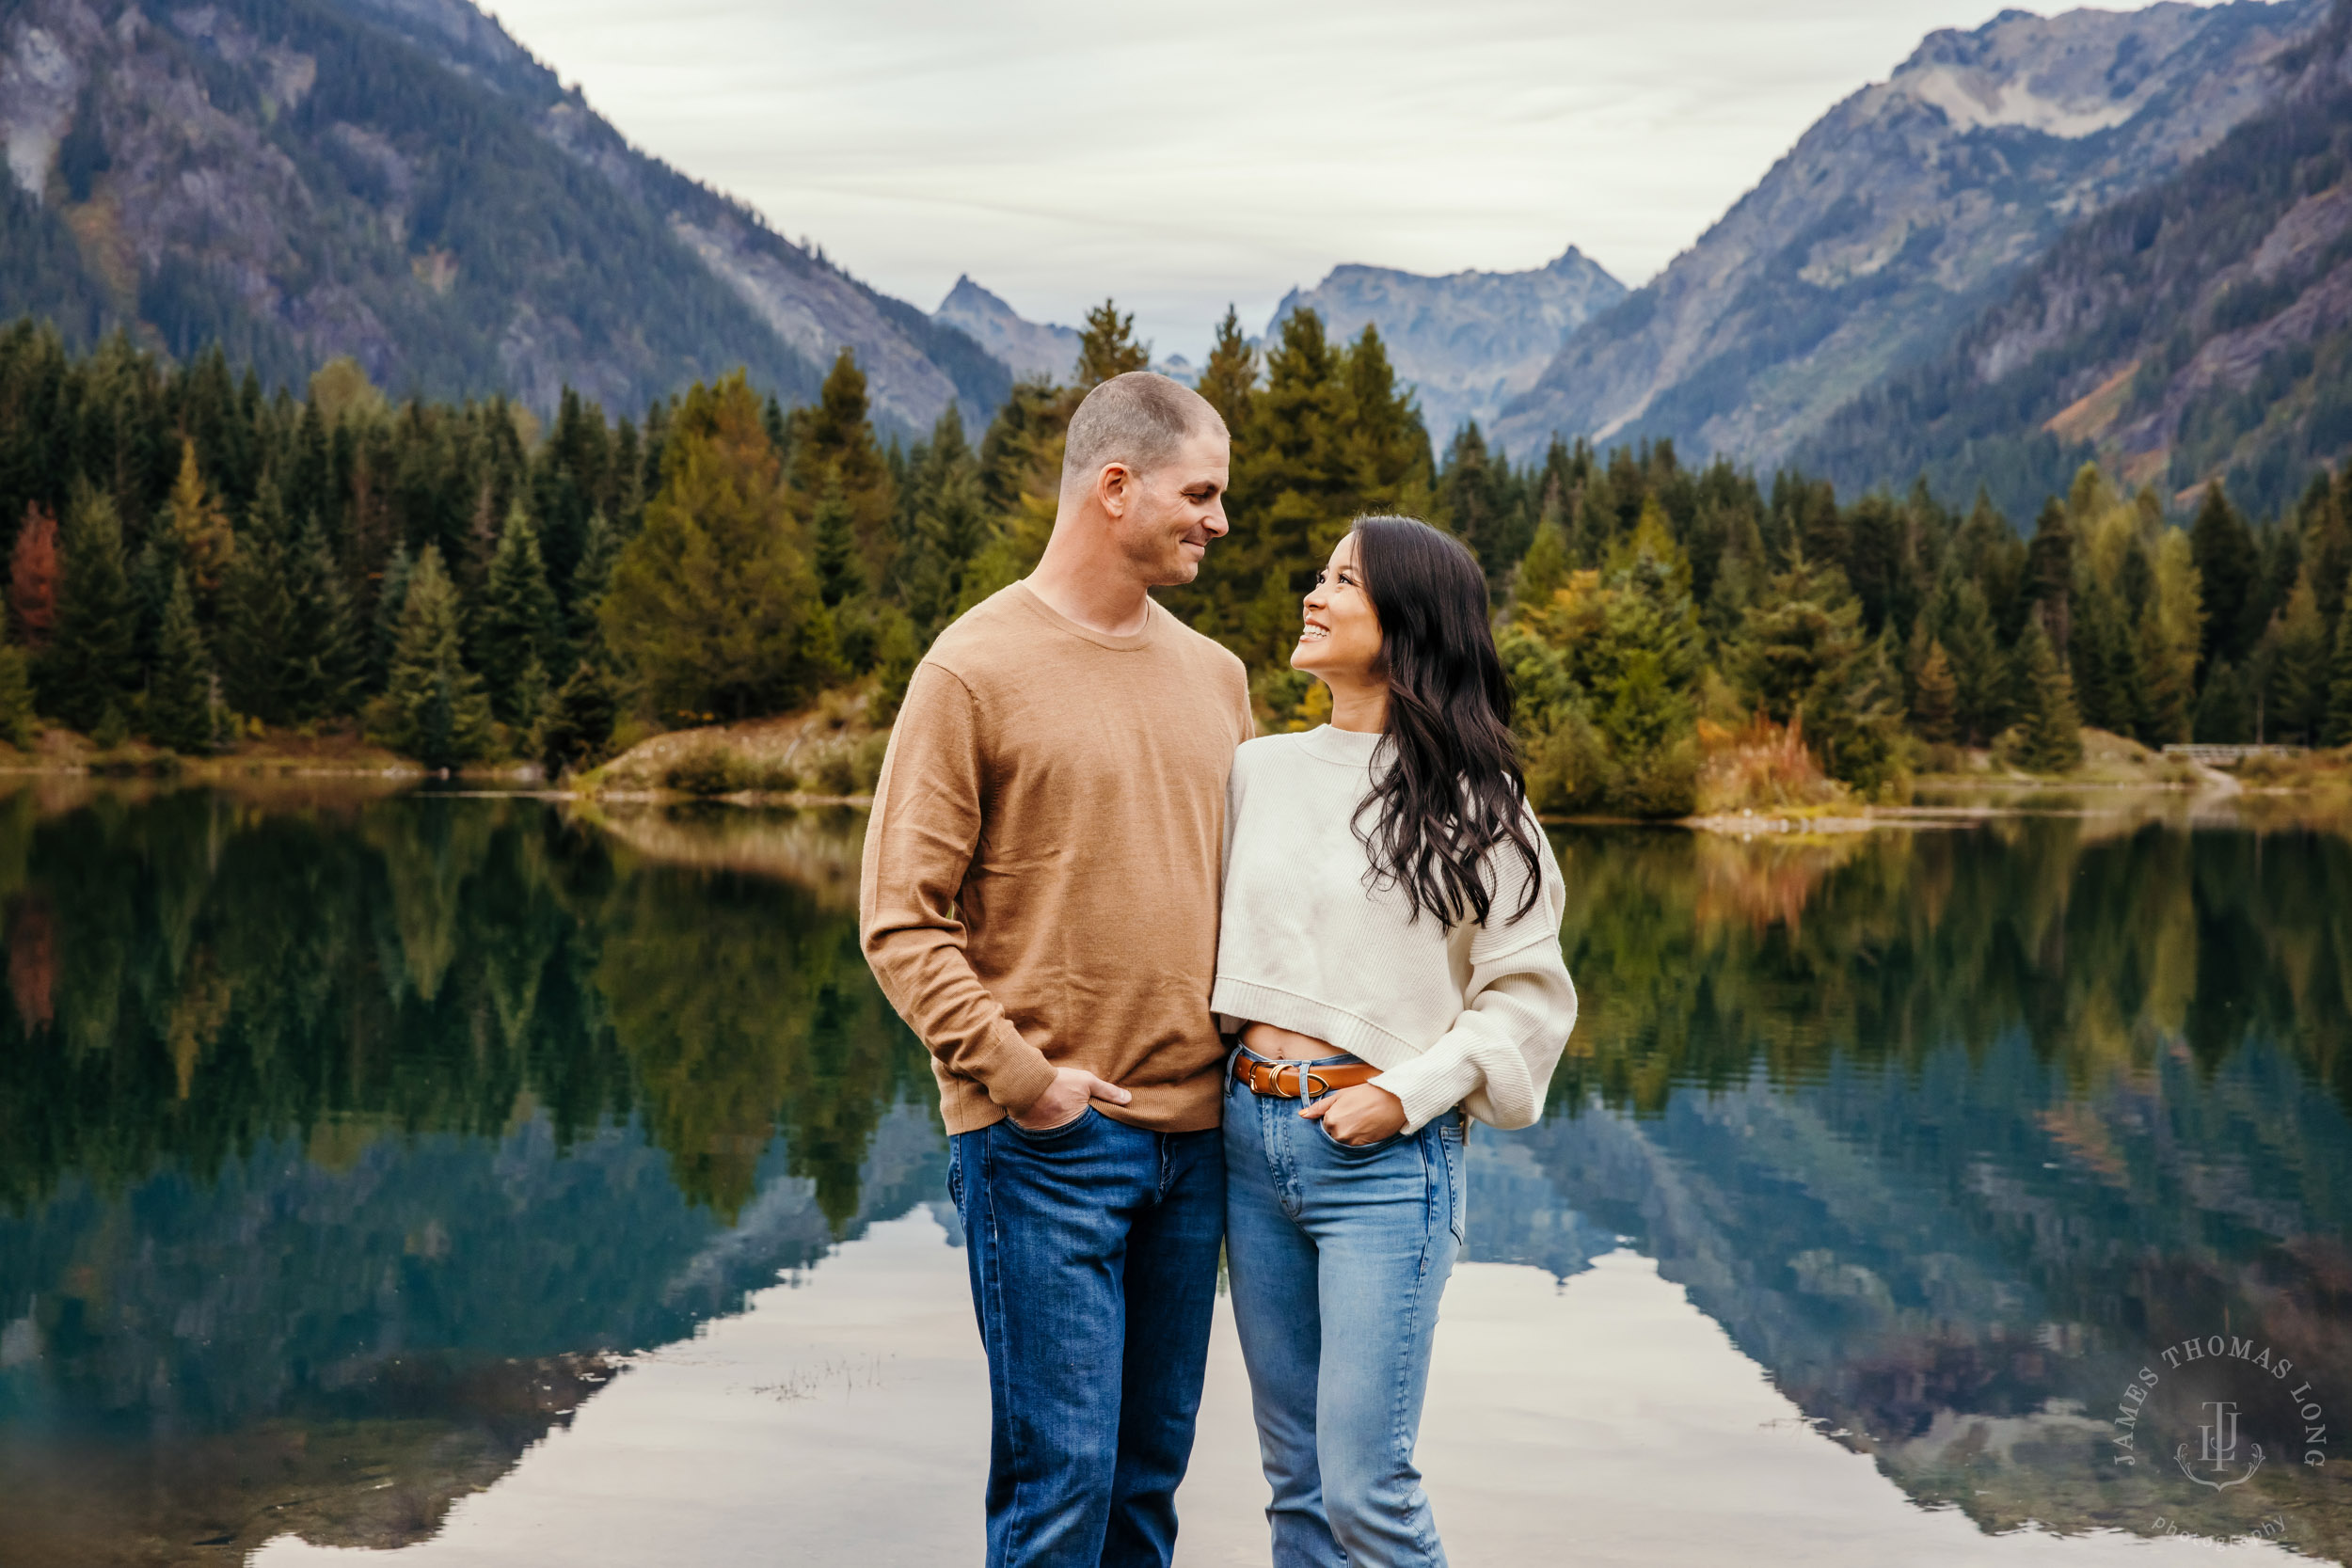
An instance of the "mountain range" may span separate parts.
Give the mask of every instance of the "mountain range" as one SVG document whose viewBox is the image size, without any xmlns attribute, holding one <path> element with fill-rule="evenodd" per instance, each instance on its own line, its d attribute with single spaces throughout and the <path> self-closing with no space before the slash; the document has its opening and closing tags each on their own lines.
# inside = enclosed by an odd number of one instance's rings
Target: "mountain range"
<svg viewBox="0 0 2352 1568">
<path fill-rule="evenodd" d="M 0 299 L 8 314 L 42 313 L 83 343 L 118 325 L 179 356 L 215 340 L 271 381 L 299 383 L 326 358 L 349 354 L 388 389 L 448 396 L 503 390 L 546 413 L 566 384 L 624 411 L 739 365 L 788 403 L 810 399 L 840 346 L 851 347 L 867 375 L 876 418 L 890 430 L 926 430 L 951 400 L 982 420 L 1010 387 L 1009 371 L 971 340 L 783 238 L 748 209 L 631 148 L 612 126 L 467 0 L 226 0 L 153 13 L 127 6 L 106 19 L 83 0 L 25 0 L 0 26 L 0 132 L 10 176 L 0 198 Z"/>
<path fill-rule="evenodd" d="M 1057 324 L 1033 323 L 1020 316 L 1010 305 L 962 274 L 932 316 L 934 323 L 963 332 L 1001 361 L 1016 376 L 1069 383 L 1074 378 L 1082 337 L 1078 329 Z M 1181 354 L 1156 357 L 1150 368 L 1190 386 L 1198 379 L 1198 370 Z"/>
<path fill-rule="evenodd" d="M 1932 356 L 1873 387 L 1795 448 L 1796 462 L 1851 487 L 1913 472 L 1950 494 L 1982 483 L 2012 516 L 2026 515 L 2088 458 L 2103 459 L 2130 485 L 2149 484 L 2184 510 L 2217 475 L 2240 504 L 2259 515 L 2279 515 L 2311 476 L 2352 449 L 2352 10 L 2280 59 L 2283 87 L 2277 100 L 2175 176 L 2074 228 L 2021 273 L 1996 301 Z"/>
<path fill-rule="evenodd" d="M 2277 96 L 2280 57 L 2321 22 L 2323 0 L 2235 0 L 2210 8 L 2169 3 L 2132 11 L 2074 10 L 2050 19 L 2010 9 L 1975 31 L 1932 33 L 1887 81 L 1864 87 L 1829 111 L 1695 245 L 1627 299 L 1577 332 L 1530 391 L 1505 408 L 1494 434 L 1518 451 L 1559 432 L 1601 439 L 1668 436 L 1688 451 L 1771 464 L 1874 382 L 1945 343 L 2071 225 L 2176 173 Z"/>
<path fill-rule="evenodd" d="M 1572 245 L 1545 268 L 1431 277 L 1353 263 L 1283 297 L 1265 331 L 1311 308 L 1343 338 L 1375 324 L 1440 446 L 1467 420 L 1524 460 L 1553 437 L 1675 440 L 1685 456 L 1805 465 L 1851 488 L 1929 478 L 1946 494 L 1985 485 L 2016 516 L 2093 454 L 2181 501 L 2217 474 L 2268 507 L 2352 444 L 2352 282 L 2344 281 L 2348 119 L 2337 0 L 2236 0 L 2041 17 L 2010 9 L 1973 31 L 1937 31 L 1890 74 L 1837 103 L 1685 253 L 1630 292 Z M 19 0 L 0 26 L 0 314 L 45 315 L 83 345 L 117 327 L 178 357 L 215 341 L 271 382 L 297 384 L 328 356 L 350 354 L 388 390 L 447 396 L 503 391 L 547 412 L 566 384 L 623 412 L 738 365 L 787 404 L 808 400 L 841 348 L 854 352 L 885 433 L 919 434 L 952 402 L 981 422 L 1021 376 L 1068 377 L 1078 349 L 1073 326 L 1029 321 L 968 276 L 930 312 L 870 287 L 742 205 L 644 154 L 469 0 L 225 0 L 152 13 L 72 0 Z"/>
<path fill-rule="evenodd" d="M 1503 404 L 1530 389 L 1555 357 L 1570 331 L 1627 296 L 1627 287 L 1572 245 L 1544 268 L 1504 273 L 1464 271 L 1438 277 L 1356 263 L 1336 268 L 1311 291 L 1291 290 L 1265 328 L 1268 341 L 1279 335 L 1282 321 L 1296 309 L 1312 309 L 1342 338 L 1355 338 L 1366 325 L 1376 325 L 1400 377 L 1415 383 L 1427 429 L 1442 445 L 1466 420 L 1491 424 Z"/>
</svg>

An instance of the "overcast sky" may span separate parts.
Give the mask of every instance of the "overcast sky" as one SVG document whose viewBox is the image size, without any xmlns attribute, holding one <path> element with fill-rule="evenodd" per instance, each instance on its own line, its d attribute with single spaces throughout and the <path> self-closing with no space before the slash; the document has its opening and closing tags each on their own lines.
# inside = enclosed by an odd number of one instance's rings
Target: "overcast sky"
<svg viewBox="0 0 2352 1568">
<path fill-rule="evenodd" d="M 1032 318 L 1074 323 L 1088 305 L 1113 294 L 1161 351 L 1198 357 L 1229 299 L 1256 332 L 1284 292 L 1348 261 L 1438 272 L 1537 267 L 1573 243 L 1629 285 L 1645 280 L 1692 241 L 1833 103 L 1892 71 L 1931 29 L 1979 26 L 2001 8 L 1996 0 L 1199 0 L 1186 7 L 1063 0 L 499 0 L 504 25 L 641 148 L 757 207 L 782 233 L 811 238 L 859 277 L 930 310 L 964 271 Z"/>
</svg>

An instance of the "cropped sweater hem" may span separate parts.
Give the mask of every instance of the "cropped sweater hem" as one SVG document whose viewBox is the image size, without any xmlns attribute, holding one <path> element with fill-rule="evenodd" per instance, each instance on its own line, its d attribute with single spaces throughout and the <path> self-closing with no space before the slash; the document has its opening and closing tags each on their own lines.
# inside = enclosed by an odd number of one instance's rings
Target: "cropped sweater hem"
<svg viewBox="0 0 2352 1568">
<path fill-rule="evenodd" d="M 1378 1069 L 1375 1083 L 1398 1098 L 1411 1131 L 1457 1105 L 1498 1128 L 1528 1126 L 1539 1117 L 1548 1084 L 1576 1018 L 1577 1000 L 1559 942 L 1566 895 L 1555 855 L 1530 812 L 1524 821 L 1536 853 L 1532 866 L 1509 845 L 1496 845 L 1480 864 L 1491 921 L 1415 918 L 1401 890 L 1374 879 L 1354 822 L 1381 761 L 1382 736 L 1326 729 L 1251 740 L 1240 750 L 1231 777 L 1219 952 L 1210 1006 L 1223 1033 L 1258 1022 L 1318 1040 Z"/>
</svg>

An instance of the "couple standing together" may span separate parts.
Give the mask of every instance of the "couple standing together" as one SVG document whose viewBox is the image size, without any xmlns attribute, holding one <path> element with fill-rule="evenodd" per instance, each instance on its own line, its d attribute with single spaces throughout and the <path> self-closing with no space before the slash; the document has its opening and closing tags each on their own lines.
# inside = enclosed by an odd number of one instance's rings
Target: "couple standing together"
<svg viewBox="0 0 2352 1568">
<path fill-rule="evenodd" d="M 1174 1553 L 1176 1492 L 1192 1447 L 1223 1244 L 1259 1432 L 1276 1568 L 1442 1564 L 1444 1557 L 1413 1459 L 1439 1297 L 1464 1239 L 1465 1144 L 1470 1117 L 1506 1128 L 1533 1123 L 1577 1011 L 1558 937 L 1565 888 L 1523 792 L 1480 568 L 1459 543 L 1406 517 L 1359 519 L 1317 577 L 1292 662 L 1330 688 L 1329 725 L 1257 740 L 1241 662 L 1152 601 L 1150 589 L 1189 582 L 1225 522 L 1229 435 L 1209 404 L 1168 377 L 1133 372 L 1096 386 L 1072 418 L 1052 539 L 1037 569 L 946 629 L 914 673 L 878 785 L 861 876 L 862 942 L 885 993 L 933 1053 L 993 1402 L 986 1539 L 991 1568 L 1166 1568 Z"/>
</svg>

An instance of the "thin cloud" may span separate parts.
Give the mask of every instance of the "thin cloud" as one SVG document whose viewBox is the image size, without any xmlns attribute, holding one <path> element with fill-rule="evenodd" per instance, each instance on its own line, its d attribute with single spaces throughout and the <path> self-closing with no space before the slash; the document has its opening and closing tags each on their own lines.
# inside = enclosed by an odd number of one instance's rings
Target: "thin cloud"
<svg viewBox="0 0 2352 1568">
<path fill-rule="evenodd" d="M 1534 267 L 1574 243 L 1629 284 L 1642 282 L 1690 244 L 1834 103 L 1890 71 L 1934 27 L 1980 25 L 2000 8 L 1987 0 L 1671 0 L 1641 6 L 1461 0 L 1443 8 L 1394 0 L 1277 4 L 1234 0 L 1166 8 L 1037 0 L 986 8 L 931 0 L 832 7 L 716 0 L 652 8 L 638 0 L 506 0 L 501 21 L 641 147 L 755 205 L 785 234 L 809 236 L 863 278 L 929 309 L 966 271 L 1033 318 L 1074 322 L 1088 304 L 1114 294 L 1162 350 L 1198 356 L 1229 299 L 1254 330 L 1284 292 L 1348 261 L 1436 272 Z"/>
</svg>

